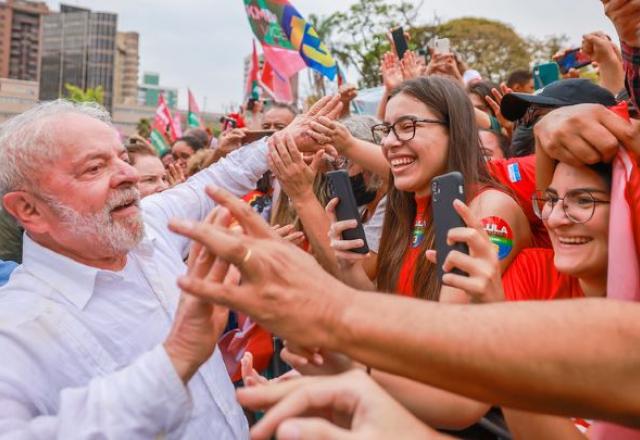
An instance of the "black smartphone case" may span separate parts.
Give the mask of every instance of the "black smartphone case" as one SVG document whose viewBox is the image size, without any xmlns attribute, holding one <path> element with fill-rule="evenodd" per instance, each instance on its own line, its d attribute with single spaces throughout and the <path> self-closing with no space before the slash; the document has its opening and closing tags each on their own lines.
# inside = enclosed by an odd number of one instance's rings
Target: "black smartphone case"
<svg viewBox="0 0 640 440">
<path fill-rule="evenodd" d="M 468 246 L 464 243 L 454 243 L 451 247 L 447 243 L 447 239 L 448 231 L 453 228 L 466 226 L 462 218 L 458 215 L 453 206 L 454 200 L 458 199 L 465 202 L 464 185 L 464 180 L 462 174 L 456 171 L 435 177 L 432 181 L 432 213 L 435 231 L 435 248 L 437 252 L 437 267 L 439 280 L 444 274 L 442 267 L 450 251 L 455 250 L 468 254 Z M 452 273 L 463 275 L 467 274 L 455 268 Z"/>
<path fill-rule="evenodd" d="M 338 197 L 340 201 L 336 207 L 336 217 L 338 221 L 356 219 L 358 223 L 356 228 L 344 231 L 342 235 L 343 240 L 353 240 L 362 239 L 364 243 L 363 247 L 351 250 L 353 252 L 364 254 L 369 252 L 366 238 L 353 191 L 347 171 L 342 170 L 328 172 L 326 175 L 331 198 Z"/>
<path fill-rule="evenodd" d="M 398 27 L 392 31 L 392 36 L 396 50 L 397 56 L 401 61 L 405 53 L 408 49 L 408 44 L 405 37 L 403 27 Z"/>
</svg>

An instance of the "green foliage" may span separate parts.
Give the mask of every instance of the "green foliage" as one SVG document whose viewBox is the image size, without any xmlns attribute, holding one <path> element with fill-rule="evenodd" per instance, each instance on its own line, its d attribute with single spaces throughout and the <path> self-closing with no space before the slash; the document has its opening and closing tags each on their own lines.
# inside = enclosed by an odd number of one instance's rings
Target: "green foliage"
<svg viewBox="0 0 640 440">
<path fill-rule="evenodd" d="M 151 129 L 151 123 L 149 119 L 147 118 L 141 118 L 138 122 L 136 126 L 136 130 L 137 132 L 142 138 L 147 139 L 150 137 Z"/>
<path fill-rule="evenodd" d="M 553 55 L 557 53 L 561 49 L 565 48 L 569 40 L 568 36 L 564 35 L 552 35 L 544 38 L 528 37 L 527 40 L 528 52 L 530 56 L 530 59 L 533 64 L 540 63 L 551 60 Z"/>
<path fill-rule="evenodd" d="M 391 48 L 386 35 L 392 27 L 401 26 L 410 33 L 410 49 L 425 49 L 429 40 L 434 36 L 450 38 L 453 49 L 470 68 L 477 70 L 485 77 L 497 82 L 504 80 L 509 73 L 515 69 L 530 68 L 534 63 L 550 59 L 552 55 L 565 45 L 568 39 L 565 35 L 554 35 L 543 38 L 523 38 L 509 25 L 495 20 L 473 17 L 458 18 L 443 23 L 436 15 L 428 23 L 416 24 L 417 16 L 423 2 L 412 2 L 404 0 L 400 3 L 393 3 L 389 0 L 359 0 L 343 12 L 336 12 L 328 16 L 309 15 L 309 21 L 316 29 L 320 37 L 330 48 L 333 55 L 343 68 L 350 66 L 357 70 L 360 77 L 359 86 L 363 88 L 380 85 L 379 67 L 381 56 Z M 320 96 L 325 94 L 323 77 L 314 75 L 311 80 L 314 85 L 313 95 Z"/>
<path fill-rule="evenodd" d="M 400 25 L 407 29 L 411 27 L 416 18 L 422 3 L 417 4 L 405 0 L 398 4 L 391 4 L 383 0 L 360 0 L 349 7 L 348 12 L 337 12 L 326 18 L 322 18 L 322 24 L 330 28 L 326 30 L 323 41 L 331 47 L 332 53 L 343 66 L 352 66 L 358 71 L 360 78 L 359 87 L 373 87 L 380 83 L 379 71 L 380 60 L 384 52 L 389 51 L 390 45 L 386 38 L 386 33 L 390 28 Z"/>
<path fill-rule="evenodd" d="M 71 101 L 78 102 L 95 102 L 104 105 L 104 90 L 102 86 L 98 86 L 94 88 L 89 88 L 85 90 L 72 84 L 66 83 L 65 88 L 67 92 L 67 96 Z"/>
<path fill-rule="evenodd" d="M 513 70 L 529 66 L 530 61 L 529 56 L 527 42 L 515 32 L 511 26 L 494 20 L 472 17 L 457 18 L 441 24 L 425 26 L 416 30 L 416 39 L 423 48 L 432 36 L 445 37 L 450 39 L 452 48 L 469 67 L 479 71 L 483 76 L 497 82 L 501 81 Z"/>
</svg>

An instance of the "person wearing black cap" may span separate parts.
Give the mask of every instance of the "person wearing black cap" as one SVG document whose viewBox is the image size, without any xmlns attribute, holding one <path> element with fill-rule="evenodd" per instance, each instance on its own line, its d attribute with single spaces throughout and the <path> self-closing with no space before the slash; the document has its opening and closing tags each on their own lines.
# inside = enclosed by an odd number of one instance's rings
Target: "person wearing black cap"
<svg viewBox="0 0 640 440">
<path fill-rule="evenodd" d="M 599 104 L 609 107 L 616 104 L 616 100 L 613 94 L 607 90 L 596 85 L 588 79 L 566 79 L 550 84 L 535 94 L 513 93 L 505 95 L 501 103 L 501 112 L 506 119 L 517 122 L 512 141 L 512 151 L 515 156 L 525 156 L 535 153 L 535 142 L 533 132 L 533 126 L 542 116 L 559 107 L 588 103 Z"/>
</svg>

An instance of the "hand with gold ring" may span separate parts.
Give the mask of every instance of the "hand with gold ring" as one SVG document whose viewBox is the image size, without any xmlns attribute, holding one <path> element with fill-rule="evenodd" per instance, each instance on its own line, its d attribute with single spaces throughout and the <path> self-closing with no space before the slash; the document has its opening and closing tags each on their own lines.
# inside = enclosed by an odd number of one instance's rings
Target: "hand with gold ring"
<svg viewBox="0 0 640 440">
<path fill-rule="evenodd" d="M 328 331 L 341 316 L 328 312 L 325 301 L 330 301 L 340 304 L 348 299 L 351 289 L 325 272 L 312 256 L 280 238 L 246 203 L 221 189 L 209 187 L 206 191 L 214 201 L 228 209 L 243 229 L 244 234 L 233 234 L 225 228 L 204 223 L 185 222 L 175 220 L 170 223 L 171 230 L 200 243 L 214 255 L 238 267 L 242 275 L 242 285 L 228 285 L 191 274 L 179 280 L 179 285 L 183 290 L 201 298 L 226 306 L 250 316 L 260 324 L 293 343 L 308 347 L 322 347 L 328 336 Z"/>
</svg>

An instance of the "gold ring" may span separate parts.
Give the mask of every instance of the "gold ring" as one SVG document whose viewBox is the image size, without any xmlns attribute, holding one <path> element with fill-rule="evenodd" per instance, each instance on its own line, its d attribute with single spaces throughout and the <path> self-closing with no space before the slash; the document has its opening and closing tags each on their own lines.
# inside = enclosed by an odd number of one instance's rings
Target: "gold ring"
<svg viewBox="0 0 640 440">
<path fill-rule="evenodd" d="M 239 266 L 240 268 L 246 264 L 249 260 L 251 257 L 252 253 L 251 249 L 247 249 L 247 251 L 241 262 Z"/>
</svg>

